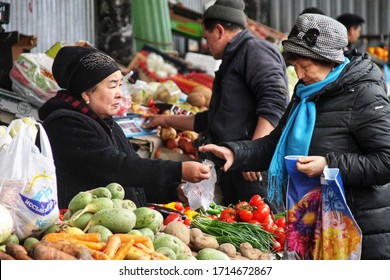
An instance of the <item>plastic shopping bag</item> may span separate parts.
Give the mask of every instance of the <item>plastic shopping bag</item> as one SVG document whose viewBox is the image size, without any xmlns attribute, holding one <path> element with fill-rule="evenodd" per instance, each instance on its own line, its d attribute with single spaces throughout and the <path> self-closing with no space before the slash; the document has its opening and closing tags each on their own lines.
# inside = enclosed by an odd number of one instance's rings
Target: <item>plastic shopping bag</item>
<svg viewBox="0 0 390 280">
<path fill-rule="evenodd" d="M 39 107 L 46 101 L 52 97 L 54 97 L 59 89 L 60 89 L 53 77 L 51 70 L 53 62 L 52 58 L 43 53 L 24 53 L 19 56 L 10 72 L 10 77 L 12 81 L 12 88 L 15 93 L 32 104 Z"/>
<path fill-rule="evenodd" d="M 41 124 L 34 122 L 28 125 L 18 118 L 10 123 L 6 131 L 0 138 L 0 145 L 2 148 L 0 151 L 0 202 L 10 211 L 14 221 L 14 233 L 22 240 L 29 236 L 37 236 L 59 220 L 59 214 L 55 168 L 50 144 L 46 133 Z M 29 126 L 36 126 L 39 130 L 39 138 L 41 146 L 41 151 L 35 144 L 35 135 L 32 134 Z M 13 135 L 12 141 L 3 146 L 2 144 L 9 135 Z"/>
<path fill-rule="evenodd" d="M 345 200 L 344 190 L 340 174 L 338 169 L 331 169 L 326 166 L 322 176 L 310 178 L 297 170 L 296 165 L 297 156 L 287 156 L 285 161 L 288 173 L 287 202 L 286 249 L 286 259 L 312 259 L 323 260 L 360 259 L 361 253 L 362 233 L 352 214 Z"/>
<path fill-rule="evenodd" d="M 206 180 L 202 180 L 201 182 L 197 183 L 186 183 L 183 190 L 184 194 L 187 198 L 189 203 L 190 209 L 195 210 L 202 207 L 206 210 L 208 209 L 210 205 L 213 201 L 214 197 L 215 184 L 217 180 L 217 178 L 215 170 L 214 163 L 208 160 L 203 160 L 203 164 L 209 165 L 212 168 L 210 177 Z"/>
</svg>

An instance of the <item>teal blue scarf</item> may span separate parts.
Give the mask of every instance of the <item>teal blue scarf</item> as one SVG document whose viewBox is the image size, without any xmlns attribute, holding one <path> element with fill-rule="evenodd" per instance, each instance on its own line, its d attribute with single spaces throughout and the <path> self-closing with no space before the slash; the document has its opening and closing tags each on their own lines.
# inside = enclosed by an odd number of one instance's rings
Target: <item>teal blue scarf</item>
<svg viewBox="0 0 390 280">
<path fill-rule="evenodd" d="M 275 200 L 277 204 L 281 204 L 283 195 L 285 192 L 287 184 L 287 173 L 285 165 L 284 158 L 287 155 L 308 155 L 311 140 L 316 120 L 316 108 L 313 101 L 307 101 L 311 95 L 319 91 L 328 84 L 334 82 L 339 76 L 346 65 L 351 61 L 346 57 L 344 63 L 339 65 L 332 71 L 328 75 L 324 80 L 306 86 L 302 83 L 298 84 L 296 91 L 296 95 L 300 98 L 300 102 L 293 107 L 285 127 L 280 138 L 274 153 L 268 172 L 269 179 L 268 184 L 268 196 L 270 200 Z"/>
</svg>

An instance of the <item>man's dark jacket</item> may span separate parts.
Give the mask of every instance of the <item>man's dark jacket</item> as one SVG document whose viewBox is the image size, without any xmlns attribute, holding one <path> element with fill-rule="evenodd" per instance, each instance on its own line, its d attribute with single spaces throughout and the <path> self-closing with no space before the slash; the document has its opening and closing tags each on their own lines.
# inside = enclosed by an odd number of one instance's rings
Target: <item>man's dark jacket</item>
<svg viewBox="0 0 390 280">
<path fill-rule="evenodd" d="M 288 103 L 288 84 L 285 70 L 286 66 L 279 50 L 268 41 L 254 37 L 249 30 L 243 30 L 226 47 L 219 70 L 216 73 L 209 110 L 201 113 L 196 114 L 195 125 L 195 131 L 208 133 L 211 138 L 208 142 L 218 143 L 224 141 L 248 140 L 252 138 L 257 125 L 258 117 L 262 116 L 276 126 Z"/>
</svg>

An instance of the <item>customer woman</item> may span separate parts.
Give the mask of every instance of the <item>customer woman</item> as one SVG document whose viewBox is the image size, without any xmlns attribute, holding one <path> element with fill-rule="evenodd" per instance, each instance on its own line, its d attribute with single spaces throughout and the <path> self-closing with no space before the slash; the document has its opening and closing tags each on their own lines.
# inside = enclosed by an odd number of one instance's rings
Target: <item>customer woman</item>
<svg viewBox="0 0 390 280">
<path fill-rule="evenodd" d="M 304 14 L 299 17 L 288 38 L 283 44 L 287 59 L 294 67 L 299 79 L 291 101 L 279 124 L 271 134 L 259 140 L 223 143 L 218 146 L 209 144 L 199 149 L 204 152 L 210 152 L 226 161 L 223 165 L 224 170 L 269 170 L 269 194 L 271 198 L 281 202 L 286 188 L 287 175 L 284 163 L 284 155 L 306 155 L 297 162 L 297 169 L 310 177 L 321 175 L 325 166 L 339 169 L 344 185 L 347 203 L 363 233 L 362 259 L 390 259 L 390 182 L 390 108 L 384 79 L 378 67 L 372 62 L 367 54 L 352 53 L 349 57 L 344 57 L 343 51 L 348 42 L 346 29 L 338 22 L 326 16 L 317 14 Z"/>
<path fill-rule="evenodd" d="M 122 96 L 121 86 L 122 82 L 122 75 L 118 66 L 112 58 L 96 49 L 72 46 L 60 48 L 55 58 L 52 69 L 53 75 L 61 89 L 56 96 L 46 102 L 39 110 L 39 116 L 48 135 L 53 152 L 58 184 L 59 208 L 66 208 L 69 202 L 78 192 L 106 185 L 112 182 L 117 182 L 124 187 L 128 198 L 134 201 L 138 206 L 147 204 L 144 189 L 148 189 L 150 195 L 161 202 L 178 199 L 178 191 L 181 192 L 180 184 L 182 179 L 192 182 L 197 182 L 210 177 L 210 168 L 196 161 L 180 162 L 145 159 L 139 157 L 124 134 L 122 130 L 113 118 L 120 108 Z"/>
</svg>

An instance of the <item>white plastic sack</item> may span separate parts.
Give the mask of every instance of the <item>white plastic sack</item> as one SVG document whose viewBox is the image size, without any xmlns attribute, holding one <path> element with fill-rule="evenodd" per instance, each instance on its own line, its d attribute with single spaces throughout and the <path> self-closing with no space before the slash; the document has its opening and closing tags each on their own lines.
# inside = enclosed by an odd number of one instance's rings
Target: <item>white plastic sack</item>
<svg viewBox="0 0 390 280">
<path fill-rule="evenodd" d="M 215 185 L 217 178 L 214 163 L 208 160 L 204 160 L 202 163 L 211 167 L 211 173 L 210 178 L 206 180 L 202 180 L 201 182 L 197 183 L 193 183 L 187 182 L 183 189 L 184 195 L 187 197 L 190 208 L 191 209 L 195 210 L 201 207 L 203 207 L 206 211 L 210 205 L 214 198 Z"/>
<path fill-rule="evenodd" d="M 7 130 L 0 138 L 0 147 L 6 139 L 11 134 L 11 130 L 18 125 L 19 130 L 10 143 L 0 150 L 0 202 L 10 211 L 14 221 L 14 233 L 22 240 L 29 236 L 37 236 L 56 222 L 59 218 L 59 214 L 55 168 L 50 143 L 45 131 L 40 123 L 35 122 L 28 125 L 19 119 L 15 119 L 8 127 Z M 35 144 L 35 138 L 29 131 L 29 125 L 35 125 L 38 127 L 40 136 L 41 152 Z"/>
<path fill-rule="evenodd" d="M 54 96 L 60 88 L 57 84 L 52 75 L 51 70 L 53 62 L 52 58 L 43 53 L 21 53 L 10 72 L 10 77 L 12 81 L 12 88 L 15 93 L 29 102 L 38 107 L 39 107 L 47 100 Z"/>
</svg>

